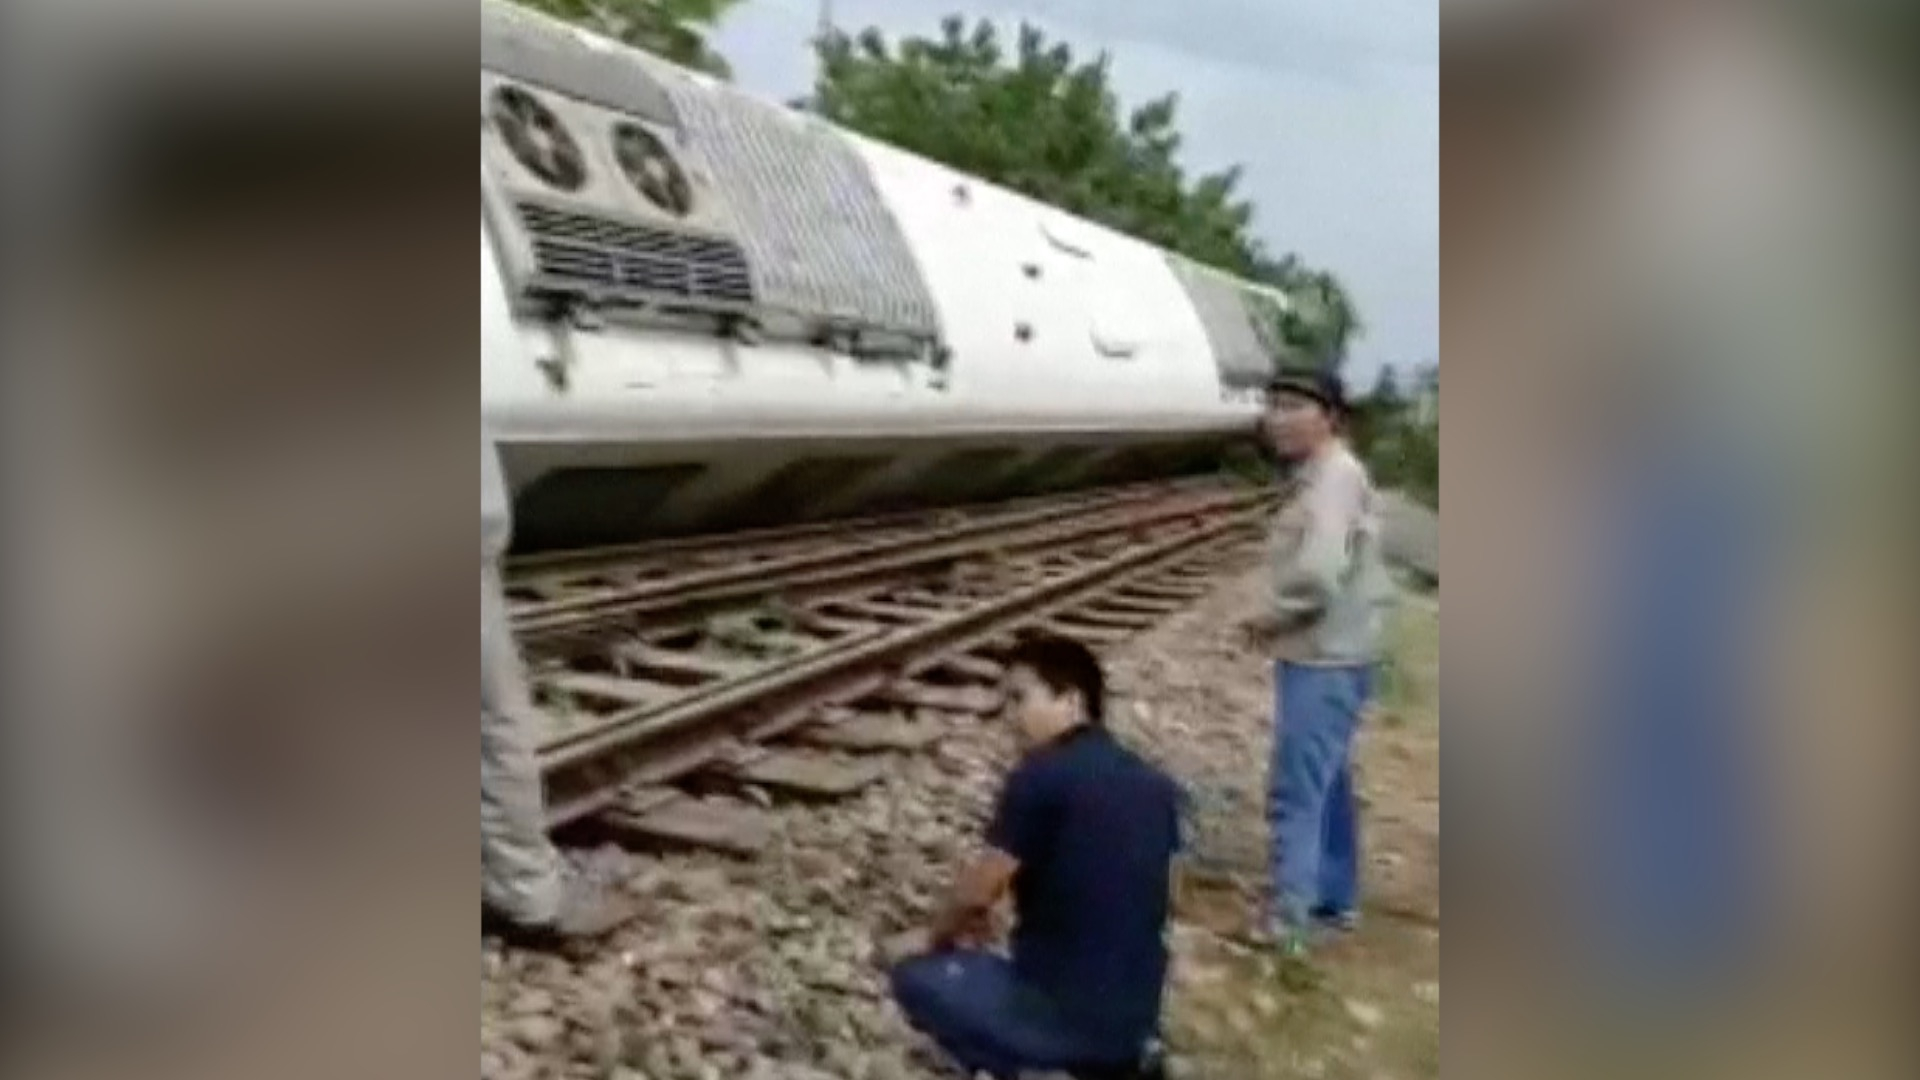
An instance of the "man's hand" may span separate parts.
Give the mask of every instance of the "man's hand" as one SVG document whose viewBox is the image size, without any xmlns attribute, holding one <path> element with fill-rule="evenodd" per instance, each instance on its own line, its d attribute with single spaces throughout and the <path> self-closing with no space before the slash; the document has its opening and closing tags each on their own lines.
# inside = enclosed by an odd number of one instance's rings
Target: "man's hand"
<svg viewBox="0 0 1920 1080">
<path fill-rule="evenodd" d="M 1260 614 L 1242 621 L 1237 628 L 1244 643 L 1253 649 L 1266 649 L 1281 637 L 1282 627 L 1280 621 L 1272 614 Z"/>
<path fill-rule="evenodd" d="M 925 936 L 932 950 L 981 948 L 991 943 L 994 937 L 993 911 L 985 910 L 958 914 L 952 926 L 935 928 Z"/>
<path fill-rule="evenodd" d="M 891 968 L 905 961 L 937 950 L 925 929 L 915 929 L 891 936 L 879 942 L 876 947 L 876 959 L 883 968 Z"/>
<path fill-rule="evenodd" d="M 891 968 L 909 959 L 957 948 L 975 948 L 985 946 L 992 938 L 991 913 L 962 920 L 956 928 L 943 934 L 937 926 L 931 929 L 917 928 L 892 935 L 877 942 L 875 948 L 875 961 L 884 968 Z"/>
<path fill-rule="evenodd" d="M 929 936 L 932 948 L 937 950 L 970 944 L 983 944 L 991 937 L 991 919 L 994 906 L 1007 891 L 1018 868 L 1018 861 L 1006 854 L 989 847 L 981 857 L 962 871 L 956 881 L 949 899 L 935 919 Z"/>
</svg>

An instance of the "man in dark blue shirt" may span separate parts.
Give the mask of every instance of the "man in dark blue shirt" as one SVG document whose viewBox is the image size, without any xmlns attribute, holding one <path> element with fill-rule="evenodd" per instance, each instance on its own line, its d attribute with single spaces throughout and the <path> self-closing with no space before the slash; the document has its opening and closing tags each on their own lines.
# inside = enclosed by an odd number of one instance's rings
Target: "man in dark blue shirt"
<svg viewBox="0 0 1920 1080">
<path fill-rule="evenodd" d="M 1172 780 L 1119 744 L 1104 727 L 1104 681 L 1098 661 L 1084 645 L 1058 637 L 1036 637 L 1023 642 L 1008 660 L 1008 709 L 1028 749 L 1007 780 L 986 837 L 988 850 L 964 870 L 931 931 L 928 951 L 893 968 L 894 995 L 911 1022 L 970 1070 L 1011 1078 L 1023 1070 L 1066 1070 L 1082 1080 L 1146 1080 L 1159 1072 L 1147 1059 L 1158 1024 L 1167 965 L 1165 934 L 1170 905 L 1172 860 L 1179 847 L 1179 790 Z M 981 950 L 992 908 L 1011 889 L 1016 913 L 1011 962 Z"/>
</svg>

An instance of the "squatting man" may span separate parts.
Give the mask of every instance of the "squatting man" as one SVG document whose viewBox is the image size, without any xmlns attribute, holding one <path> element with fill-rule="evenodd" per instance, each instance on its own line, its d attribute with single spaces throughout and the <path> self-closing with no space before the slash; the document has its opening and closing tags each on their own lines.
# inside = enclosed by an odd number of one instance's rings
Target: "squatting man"
<svg viewBox="0 0 1920 1080">
<path fill-rule="evenodd" d="M 917 951 L 890 971 L 895 998 L 908 1019 L 968 1071 L 1009 1079 L 1029 1070 L 1065 1071 L 1077 1080 L 1151 1080 L 1161 1075 L 1155 1045 L 1168 960 L 1165 938 L 1170 906 L 1172 862 L 1179 846 L 1179 792 L 1173 781 L 1120 744 L 1105 726 L 1105 681 L 1098 661 L 1083 644 L 1047 635 L 1024 641 L 1008 658 L 1007 713 L 1026 749 L 1002 788 L 981 855 L 958 875 L 956 886 Z M 1016 915 L 1010 960 L 985 951 L 991 911 L 1010 891 Z"/>
</svg>

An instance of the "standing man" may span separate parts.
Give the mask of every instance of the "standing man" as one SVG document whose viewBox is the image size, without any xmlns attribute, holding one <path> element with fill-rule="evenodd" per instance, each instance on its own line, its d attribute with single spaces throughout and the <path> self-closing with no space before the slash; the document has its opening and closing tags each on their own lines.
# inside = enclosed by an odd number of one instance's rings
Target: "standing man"
<svg viewBox="0 0 1920 1080">
<path fill-rule="evenodd" d="M 1008 658 L 1008 710 L 1027 749 L 1003 787 L 982 855 L 963 870 L 926 943 L 930 951 L 892 969 L 893 994 L 912 1024 L 933 1038 L 967 1070 L 1010 1079 L 1024 1070 L 1065 1070 L 1077 1080 L 1151 1080 L 1162 1074 L 1151 1058 L 1168 966 L 1164 936 L 1170 909 L 1171 863 L 1179 844 L 1179 790 L 1172 780 L 1121 745 L 1104 727 L 1104 680 L 1098 661 L 1083 644 L 1058 637 L 1035 637 Z M 1010 889 L 1017 908 L 1011 962 L 981 950 L 991 911 Z"/>
<path fill-rule="evenodd" d="M 626 917 L 603 897 L 591 893 L 568 875 L 565 862 L 546 834 L 544 798 L 536 749 L 538 717 L 512 637 L 499 567 L 511 537 L 510 505 L 496 446 L 483 428 L 481 464 L 481 811 L 483 922 L 498 922 L 502 934 L 528 945 L 551 945 L 565 940 L 600 936 L 618 927 Z"/>
<path fill-rule="evenodd" d="M 1276 732 L 1270 782 L 1269 815 L 1272 832 L 1272 904 L 1267 928 L 1289 954 L 1303 954 L 1309 932 L 1317 926 L 1346 930 L 1357 925 L 1360 853 L 1350 757 L 1353 738 L 1371 693 L 1391 587 L 1381 557 L 1375 497 L 1367 471 L 1341 437 L 1349 409 L 1341 379 L 1330 371 L 1284 373 L 1270 385 L 1264 430 L 1277 454 L 1292 465 L 1293 494 L 1276 516 L 1272 541 L 1273 588 L 1269 609 L 1254 625 L 1258 638 L 1273 645 L 1276 692 Z"/>
</svg>

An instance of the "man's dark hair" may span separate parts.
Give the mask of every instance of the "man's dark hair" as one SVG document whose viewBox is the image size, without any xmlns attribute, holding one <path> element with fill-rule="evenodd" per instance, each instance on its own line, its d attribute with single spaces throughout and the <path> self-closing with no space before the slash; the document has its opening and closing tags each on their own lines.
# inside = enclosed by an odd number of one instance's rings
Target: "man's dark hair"
<svg viewBox="0 0 1920 1080">
<path fill-rule="evenodd" d="M 1288 368 L 1279 372 L 1268 384 L 1267 393 L 1269 400 L 1286 393 L 1302 396 L 1318 402 L 1336 422 L 1345 418 L 1351 413 L 1351 403 L 1348 398 L 1344 381 L 1336 371 L 1318 368 Z"/>
<path fill-rule="evenodd" d="M 1105 678 L 1099 660 L 1087 646 L 1076 640 L 1052 634 L 1035 634 L 1022 639 L 1004 659 L 1008 669 L 1025 667 L 1055 694 L 1078 690 L 1085 707 L 1088 720 L 1096 726 L 1104 725 Z"/>
</svg>

